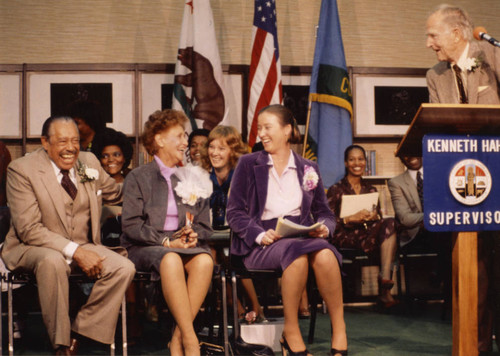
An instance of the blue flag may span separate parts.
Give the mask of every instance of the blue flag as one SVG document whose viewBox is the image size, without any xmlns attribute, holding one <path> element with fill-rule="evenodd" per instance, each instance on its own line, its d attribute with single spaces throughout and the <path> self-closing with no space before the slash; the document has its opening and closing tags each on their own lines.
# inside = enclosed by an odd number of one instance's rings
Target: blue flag
<svg viewBox="0 0 500 356">
<path fill-rule="evenodd" d="M 346 147 L 352 144 L 352 129 L 351 125 L 352 111 L 352 96 L 345 59 L 336 0 L 322 0 L 311 80 L 309 96 L 311 110 L 308 125 L 304 157 L 314 160 L 317 160 L 325 187 L 332 185 L 343 177 L 345 170 L 343 155 Z"/>
</svg>

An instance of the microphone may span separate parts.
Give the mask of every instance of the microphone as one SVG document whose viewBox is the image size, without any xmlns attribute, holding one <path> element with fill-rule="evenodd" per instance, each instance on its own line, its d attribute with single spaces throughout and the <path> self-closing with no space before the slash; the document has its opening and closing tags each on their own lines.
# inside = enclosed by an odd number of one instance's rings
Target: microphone
<svg viewBox="0 0 500 356">
<path fill-rule="evenodd" d="M 500 42 L 495 39 L 489 35 L 487 33 L 486 29 L 483 27 L 476 27 L 473 32 L 473 35 L 476 40 L 485 40 L 489 42 L 491 44 L 497 47 L 500 47 Z"/>
</svg>

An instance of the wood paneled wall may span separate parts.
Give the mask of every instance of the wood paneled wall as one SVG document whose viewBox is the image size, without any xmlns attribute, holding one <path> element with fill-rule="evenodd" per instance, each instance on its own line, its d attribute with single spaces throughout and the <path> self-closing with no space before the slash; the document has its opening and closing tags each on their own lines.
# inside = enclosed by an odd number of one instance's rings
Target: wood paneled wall
<svg viewBox="0 0 500 356">
<path fill-rule="evenodd" d="M 13 1 L 3 0 L 0 4 L 0 63 L 175 63 L 183 10 L 184 0 L 27 0 Z M 434 53 L 425 48 L 424 26 L 427 16 L 442 0 L 337 0 L 348 66 L 393 67 L 430 67 L 435 61 Z M 315 29 L 319 17 L 320 0 L 277 0 L 278 31 L 282 65 L 312 65 Z M 253 13 L 253 0 L 211 0 L 222 64 L 249 64 Z M 500 10 L 500 0 L 486 0 L 475 2 L 468 0 L 459 0 L 454 3 L 467 9 L 475 22 L 486 27 L 493 36 L 500 36 L 500 22 L 496 20 Z"/>
</svg>

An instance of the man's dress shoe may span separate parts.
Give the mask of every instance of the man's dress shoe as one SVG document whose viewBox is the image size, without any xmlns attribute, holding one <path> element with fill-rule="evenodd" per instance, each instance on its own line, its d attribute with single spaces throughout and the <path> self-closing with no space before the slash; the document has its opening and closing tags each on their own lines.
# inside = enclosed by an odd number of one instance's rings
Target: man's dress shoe
<svg viewBox="0 0 500 356">
<path fill-rule="evenodd" d="M 61 346 L 57 348 L 55 354 L 58 356 L 70 356 L 77 355 L 78 348 L 79 344 L 79 342 L 76 338 L 72 338 L 70 341 L 70 346 Z"/>
</svg>

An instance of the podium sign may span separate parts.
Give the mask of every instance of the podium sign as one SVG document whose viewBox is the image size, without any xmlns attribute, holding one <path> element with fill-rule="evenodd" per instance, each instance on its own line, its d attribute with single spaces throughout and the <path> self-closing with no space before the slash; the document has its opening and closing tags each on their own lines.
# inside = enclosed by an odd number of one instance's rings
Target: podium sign
<svg viewBox="0 0 500 356">
<path fill-rule="evenodd" d="M 452 135 L 426 134 L 422 142 L 424 173 L 424 220 L 425 228 L 431 231 L 441 232 L 446 231 L 469 231 L 500 230 L 500 136 Z"/>
</svg>

